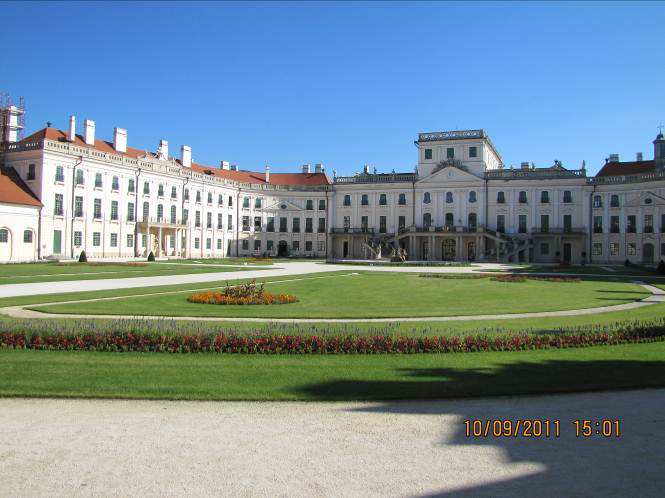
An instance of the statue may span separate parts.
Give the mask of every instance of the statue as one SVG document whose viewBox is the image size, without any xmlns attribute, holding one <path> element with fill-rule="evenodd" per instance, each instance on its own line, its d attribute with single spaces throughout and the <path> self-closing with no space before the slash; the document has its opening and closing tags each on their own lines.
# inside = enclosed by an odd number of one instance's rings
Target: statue
<svg viewBox="0 0 665 498">
<path fill-rule="evenodd" d="M 382 251 L 382 245 L 380 242 L 375 244 L 371 242 L 369 243 L 363 243 L 363 246 L 369 250 L 372 254 L 376 260 L 377 260 L 381 259 Z"/>
</svg>

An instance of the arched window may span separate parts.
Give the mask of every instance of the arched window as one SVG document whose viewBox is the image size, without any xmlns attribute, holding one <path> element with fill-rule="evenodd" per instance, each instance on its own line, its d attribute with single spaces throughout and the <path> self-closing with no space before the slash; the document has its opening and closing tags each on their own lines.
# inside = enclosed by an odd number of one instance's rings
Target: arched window
<svg viewBox="0 0 665 498">
<path fill-rule="evenodd" d="M 24 231 L 24 238 L 23 236 L 24 243 L 32 243 L 33 239 L 33 232 L 29 229 Z"/>
<path fill-rule="evenodd" d="M 425 192 L 423 198 L 423 202 L 424 204 L 428 204 L 431 203 L 431 195 L 429 192 Z"/>
<path fill-rule="evenodd" d="M 143 221 L 148 221 L 149 219 L 149 202 L 144 202 L 143 205 Z"/>
<path fill-rule="evenodd" d="M 177 212 L 176 207 L 175 205 L 172 205 L 170 209 L 170 213 L 171 223 L 174 224 L 176 223 L 176 216 Z"/>
<path fill-rule="evenodd" d="M 477 195 L 475 191 L 470 191 L 468 197 L 468 202 L 471 203 L 475 203 L 477 200 Z"/>
<path fill-rule="evenodd" d="M 446 192 L 446 203 L 453 203 L 453 193 L 451 192 Z"/>
<path fill-rule="evenodd" d="M 424 228 L 428 229 L 431 225 L 431 214 L 429 213 L 424 213 L 423 216 L 423 224 Z"/>
<path fill-rule="evenodd" d="M 368 199 L 368 195 L 366 194 L 362 194 L 361 199 L 361 205 L 366 206 L 370 205 L 369 204 Z"/>
<path fill-rule="evenodd" d="M 0 243 L 7 243 L 9 239 L 9 231 L 6 229 L 0 229 Z"/>
<path fill-rule="evenodd" d="M 406 205 L 406 194 L 404 193 L 400 193 L 398 199 L 398 204 L 401 205 Z"/>
<path fill-rule="evenodd" d="M 157 207 L 157 218 L 160 222 L 163 218 L 163 206 L 162 204 L 158 204 Z"/>
<path fill-rule="evenodd" d="M 468 229 L 471 231 L 476 231 L 477 227 L 477 214 L 475 213 L 469 213 L 468 216 Z"/>
</svg>

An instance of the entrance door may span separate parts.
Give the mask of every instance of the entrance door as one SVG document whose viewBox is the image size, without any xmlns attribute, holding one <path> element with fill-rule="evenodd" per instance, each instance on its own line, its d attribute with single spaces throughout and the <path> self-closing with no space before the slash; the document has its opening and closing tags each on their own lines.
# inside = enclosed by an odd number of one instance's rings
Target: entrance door
<svg viewBox="0 0 665 498">
<path fill-rule="evenodd" d="M 563 261 L 566 263 L 570 263 L 572 258 L 572 248 L 570 243 L 564 243 L 563 246 Z"/>
<path fill-rule="evenodd" d="M 442 241 L 442 260 L 446 261 L 450 261 L 455 260 L 456 256 L 456 240 L 449 238 Z"/>
<path fill-rule="evenodd" d="M 61 244 L 62 242 L 62 231 L 60 230 L 54 230 L 53 237 L 53 253 L 56 254 L 61 254 L 62 250 Z"/>
<path fill-rule="evenodd" d="M 475 242 L 468 242 L 467 247 L 467 257 L 469 261 L 472 261 L 476 259 L 476 246 Z"/>
<path fill-rule="evenodd" d="M 347 258 L 349 251 L 349 245 L 348 241 L 344 241 L 343 244 L 343 258 Z"/>
<path fill-rule="evenodd" d="M 278 246 L 278 257 L 284 257 L 288 256 L 288 247 L 287 242 L 282 240 L 283 241 L 279 241 Z"/>
<path fill-rule="evenodd" d="M 650 264 L 654 262 L 654 248 L 653 244 L 649 243 L 645 243 L 643 246 L 643 263 L 648 264 Z"/>
</svg>

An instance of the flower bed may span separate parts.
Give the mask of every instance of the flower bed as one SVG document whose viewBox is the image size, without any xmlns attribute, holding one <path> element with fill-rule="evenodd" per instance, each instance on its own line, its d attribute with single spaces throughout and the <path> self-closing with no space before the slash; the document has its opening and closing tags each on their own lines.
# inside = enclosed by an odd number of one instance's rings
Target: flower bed
<svg viewBox="0 0 665 498">
<path fill-rule="evenodd" d="M 632 327 L 608 332 L 582 332 L 532 335 L 524 333 L 499 336 L 478 335 L 463 337 L 430 336 L 416 337 L 381 335 L 372 336 L 353 334 L 344 335 L 316 336 L 265 334 L 246 336 L 225 333 L 171 334 L 119 332 L 105 333 L 45 333 L 7 332 L 0 334 L 0 347 L 5 348 L 41 350 L 77 350 L 119 352 L 208 353 L 279 354 L 309 354 L 460 353 L 490 351 L 514 351 L 652 342 L 665 340 L 665 325 Z"/>
<path fill-rule="evenodd" d="M 255 280 L 253 280 L 246 284 L 231 286 L 227 284 L 223 292 L 215 291 L 211 291 L 193 294 L 186 299 L 190 302 L 200 304 L 233 305 L 258 305 L 287 304 L 299 301 L 295 296 L 287 294 L 273 294 L 265 291 L 263 283 L 257 287 Z"/>
</svg>

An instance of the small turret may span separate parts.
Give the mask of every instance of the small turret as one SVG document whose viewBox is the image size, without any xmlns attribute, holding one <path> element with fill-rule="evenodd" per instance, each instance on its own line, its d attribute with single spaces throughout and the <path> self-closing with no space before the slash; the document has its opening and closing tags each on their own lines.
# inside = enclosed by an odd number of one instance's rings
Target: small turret
<svg viewBox="0 0 665 498">
<path fill-rule="evenodd" d="M 653 142 L 654 146 L 654 158 L 656 170 L 665 170 L 665 139 L 662 132 L 662 125 L 660 131 L 656 138 Z"/>
</svg>

